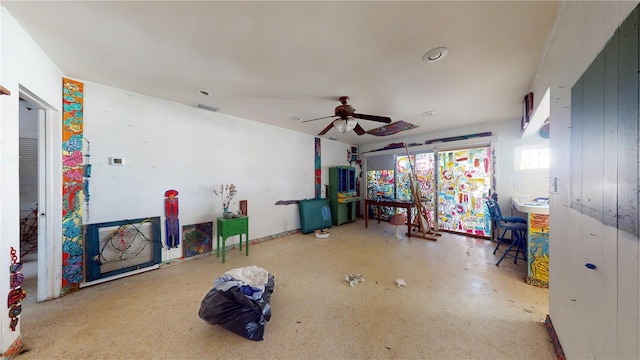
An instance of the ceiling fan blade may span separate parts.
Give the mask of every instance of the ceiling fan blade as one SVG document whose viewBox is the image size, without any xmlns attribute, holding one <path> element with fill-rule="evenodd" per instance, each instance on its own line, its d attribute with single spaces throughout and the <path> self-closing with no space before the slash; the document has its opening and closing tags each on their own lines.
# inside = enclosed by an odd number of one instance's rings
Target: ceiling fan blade
<svg viewBox="0 0 640 360">
<path fill-rule="evenodd" d="M 366 133 L 366 131 L 359 125 L 361 124 L 356 124 L 356 125 L 353 130 L 354 130 L 355 133 L 357 133 L 357 135 L 362 135 Z"/>
<path fill-rule="evenodd" d="M 330 129 L 334 127 L 333 122 L 331 122 L 328 126 L 321 131 L 318 135 L 323 135 L 327 133 Z"/>
<path fill-rule="evenodd" d="M 331 117 L 335 117 L 335 115 L 331 115 L 333 116 L 327 116 L 313 119 L 302 121 L 300 122 L 303 123 L 324 119 L 331 118 Z"/>
<path fill-rule="evenodd" d="M 350 116 L 352 116 L 355 118 L 386 123 L 390 123 L 392 122 L 391 118 L 382 116 L 370 115 L 354 113 Z"/>
</svg>

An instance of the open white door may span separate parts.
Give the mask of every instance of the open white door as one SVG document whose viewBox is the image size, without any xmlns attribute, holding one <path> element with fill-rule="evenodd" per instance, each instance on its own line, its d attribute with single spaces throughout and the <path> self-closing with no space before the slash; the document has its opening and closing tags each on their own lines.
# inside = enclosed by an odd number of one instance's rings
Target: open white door
<svg viewBox="0 0 640 360">
<path fill-rule="evenodd" d="M 54 151 L 53 144 L 59 142 L 54 129 L 59 126 L 60 119 L 55 109 L 21 86 L 20 97 L 24 99 L 35 106 L 37 110 L 37 134 L 38 143 L 37 147 L 38 171 L 38 200 L 37 227 L 38 231 L 37 258 L 37 301 L 43 301 L 60 296 L 61 285 L 60 280 L 61 274 L 61 253 L 60 226 L 61 216 L 60 210 L 56 212 L 55 208 L 60 209 L 60 205 L 54 206 L 61 201 L 61 175 L 53 171 L 55 164 L 60 162 L 59 156 L 59 151 Z"/>
</svg>

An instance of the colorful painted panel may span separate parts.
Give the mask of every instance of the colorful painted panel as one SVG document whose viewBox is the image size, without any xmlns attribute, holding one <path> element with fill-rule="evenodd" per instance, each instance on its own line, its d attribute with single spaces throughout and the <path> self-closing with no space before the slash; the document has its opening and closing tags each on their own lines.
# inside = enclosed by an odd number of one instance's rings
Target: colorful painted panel
<svg viewBox="0 0 640 360">
<path fill-rule="evenodd" d="M 315 176 L 315 181 L 314 185 L 315 191 L 315 198 L 321 198 L 321 138 L 315 138 L 314 149 Z"/>
<path fill-rule="evenodd" d="M 549 215 L 543 214 L 536 214 L 530 213 L 528 216 L 528 272 L 527 283 L 535 286 L 548 287 L 549 279 Z"/>
<path fill-rule="evenodd" d="M 11 246 L 10 255 L 11 259 L 10 272 L 10 289 L 7 299 L 7 306 L 9 309 L 8 316 L 10 319 L 9 326 L 12 331 L 15 331 L 19 321 L 19 316 L 22 310 L 22 306 L 21 302 L 26 298 L 26 291 L 21 287 L 24 279 L 24 275 L 21 271 L 23 267 L 23 263 L 18 261 L 18 255 L 15 248 Z"/>
<path fill-rule="evenodd" d="M 435 185 L 435 157 L 433 153 L 423 153 L 410 156 L 411 163 L 409 163 L 407 156 L 399 156 L 396 160 L 396 174 L 397 178 L 396 191 L 396 199 L 412 199 L 409 175 L 411 174 L 411 164 L 413 165 L 420 184 L 420 191 L 422 196 L 427 202 L 431 202 L 434 198 L 435 192 L 434 183 Z"/>
<path fill-rule="evenodd" d="M 418 126 L 404 121 L 399 121 L 386 125 L 367 131 L 367 133 L 376 136 L 386 136 L 395 134 L 399 132 L 408 130 L 419 127 Z"/>
<path fill-rule="evenodd" d="M 396 158 L 396 189 L 395 198 L 398 199 L 410 200 L 413 199 L 413 195 L 411 191 L 411 186 L 410 176 L 412 173 L 412 164 L 415 164 L 415 156 L 411 154 L 410 158 L 406 156 L 400 156 Z"/>
<path fill-rule="evenodd" d="M 183 257 L 192 257 L 198 255 L 206 254 L 212 252 L 213 222 L 212 222 L 183 226 Z"/>
<path fill-rule="evenodd" d="M 372 199 L 380 198 L 387 199 L 393 199 L 394 195 L 394 184 L 395 186 L 394 170 L 376 170 L 374 171 L 367 171 L 367 198 Z M 389 219 L 393 213 L 394 208 L 386 207 L 381 207 L 381 219 Z M 370 207 L 369 211 L 379 211 L 377 207 Z M 369 217 L 377 217 L 377 213 L 370 213 Z"/>
<path fill-rule="evenodd" d="M 62 161 L 63 186 L 62 193 L 63 197 L 62 210 L 62 284 L 61 295 L 77 289 L 83 280 L 83 265 L 82 230 L 83 164 L 83 84 L 63 77 L 63 112 L 62 135 Z"/>
<path fill-rule="evenodd" d="M 423 203 L 429 208 L 433 208 L 433 201 L 435 194 L 435 157 L 433 153 L 419 153 L 421 154 L 410 155 L 410 164 L 408 156 L 400 156 L 396 158 L 396 199 L 403 199 L 410 200 L 414 198 L 411 192 L 411 185 L 410 176 L 412 171 L 411 167 L 413 164 L 420 187 L 420 191 Z M 406 210 L 401 208 L 399 211 L 405 216 Z M 431 221 L 434 221 L 434 213 L 430 212 Z M 416 219 L 416 213 L 411 216 Z"/>
<path fill-rule="evenodd" d="M 440 152 L 438 156 L 439 177 L 438 218 L 440 229 L 481 236 L 489 236 L 489 231 L 485 217 L 485 210 L 482 199 L 488 196 L 491 182 L 490 161 L 490 148 L 475 148 L 469 149 Z"/>
</svg>

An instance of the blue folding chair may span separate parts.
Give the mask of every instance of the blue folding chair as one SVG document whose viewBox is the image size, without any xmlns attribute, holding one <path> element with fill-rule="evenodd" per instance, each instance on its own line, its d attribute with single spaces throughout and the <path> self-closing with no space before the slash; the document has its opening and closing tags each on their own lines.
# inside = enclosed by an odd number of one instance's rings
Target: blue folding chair
<svg viewBox="0 0 640 360">
<path fill-rule="evenodd" d="M 513 257 L 516 264 L 518 259 L 526 261 L 526 241 L 527 227 L 526 220 L 522 218 L 510 216 L 508 217 L 502 217 L 497 201 L 487 198 L 486 203 L 492 223 L 498 230 L 497 245 L 493 252 L 495 254 L 499 248 L 500 244 L 505 243 L 510 243 L 509 247 L 505 250 L 503 255 L 496 264 L 498 266 L 505 257 Z M 511 231 L 511 238 L 506 237 L 508 231 Z"/>
<path fill-rule="evenodd" d="M 492 199 L 490 200 L 494 203 L 498 218 L 502 219 L 503 221 L 517 223 L 527 224 L 527 220 L 523 218 L 515 216 L 503 216 L 500 208 L 498 202 Z"/>
</svg>

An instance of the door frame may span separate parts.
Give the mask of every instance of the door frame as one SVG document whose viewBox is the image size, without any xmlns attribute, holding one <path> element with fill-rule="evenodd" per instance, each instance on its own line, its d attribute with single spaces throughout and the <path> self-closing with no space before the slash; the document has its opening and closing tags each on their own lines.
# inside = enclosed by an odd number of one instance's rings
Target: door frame
<svg viewBox="0 0 640 360">
<path fill-rule="evenodd" d="M 61 209 L 62 200 L 61 147 L 54 144 L 61 144 L 61 131 L 54 131 L 61 128 L 61 118 L 58 110 L 24 87 L 20 85 L 20 97 L 37 107 L 38 135 L 38 231 L 37 272 L 37 302 L 59 297 L 61 290 L 61 283 L 62 273 L 62 213 L 54 209 Z"/>
</svg>

